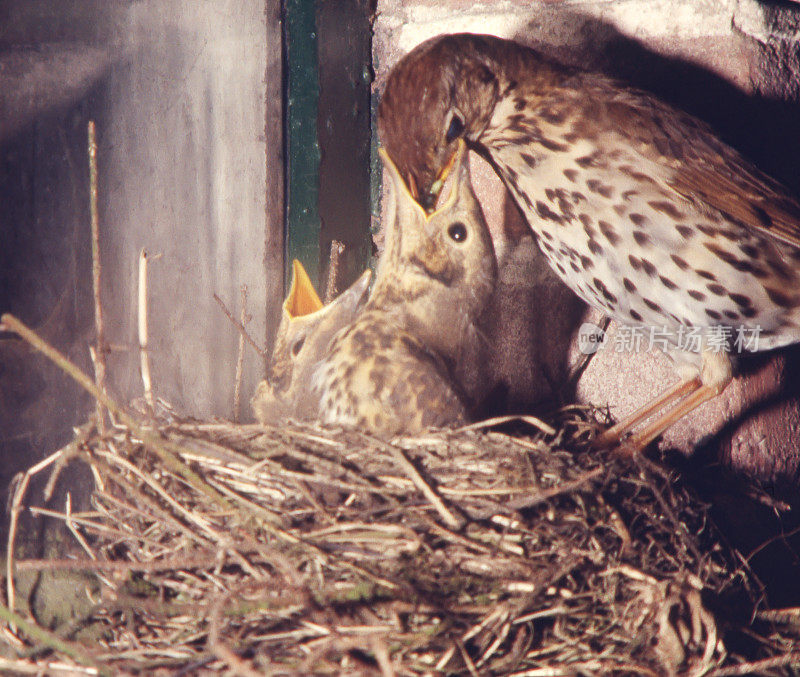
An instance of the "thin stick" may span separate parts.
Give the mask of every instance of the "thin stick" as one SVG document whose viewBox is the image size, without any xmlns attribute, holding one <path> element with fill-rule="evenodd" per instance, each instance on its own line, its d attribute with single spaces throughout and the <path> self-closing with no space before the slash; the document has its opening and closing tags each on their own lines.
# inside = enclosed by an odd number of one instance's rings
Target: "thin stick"
<svg viewBox="0 0 800 677">
<path fill-rule="evenodd" d="M 244 677 L 260 677 L 263 673 L 253 669 L 250 664 L 238 656 L 220 639 L 220 629 L 223 613 L 223 609 L 228 610 L 231 603 L 231 593 L 227 593 L 215 602 L 209 615 L 209 628 L 207 640 L 207 645 L 210 651 L 230 668 L 234 674 Z M 272 670 L 268 670 L 266 674 L 271 674 Z"/>
<path fill-rule="evenodd" d="M 156 409 L 153 394 L 148 349 L 148 318 L 147 295 L 147 270 L 148 254 L 144 248 L 140 250 L 138 274 L 138 335 L 140 354 L 140 368 L 143 385 L 145 401 L 151 413 Z"/>
<path fill-rule="evenodd" d="M 598 351 L 584 355 L 570 371 L 567 376 L 565 385 L 569 388 L 575 389 L 579 381 Z M 611 322 L 611 318 L 606 315 L 599 322 L 600 333 L 604 336 Z"/>
<path fill-rule="evenodd" d="M 15 567 L 18 571 L 64 571 L 120 572 L 128 574 L 132 572 L 140 572 L 187 571 L 193 569 L 212 568 L 218 558 L 218 553 L 214 552 L 205 557 L 198 556 L 190 557 L 181 556 L 177 558 L 142 562 L 132 561 L 98 561 L 75 559 L 33 559 L 17 560 Z"/>
<path fill-rule="evenodd" d="M 234 422 L 238 424 L 240 420 L 241 404 L 241 389 L 243 373 L 244 353 L 244 336 L 241 332 L 239 336 L 236 370 L 234 396 Z M 246 285 L 241 285 L 241 309 L 240 322 L 244 328 L 250 319 L 246 311 L 247 303 L 247 289 Z"/>
<path fill-rule="evenodd" d="M 763 610 L 756 613 L 756 619 L 775 623 L 796 624 L 800 623 L 800 607 L 792 607 L 788 608 Z"/>
<path fill-rule="evenodd" d="M 520 421 L 537 428 L 548 435 L 555 435 L 556 432 L 554 428 L 538 418 L 530 415 L 503 415 L 466 425 L 456 429 L 454 432 L 461 432 L 479 430 L 516 421 Z"/>
<path fill-rule="evenodd" d="M 737 676 L 751 674 L 765 674 L 769 669 L 787 666 L 795 666 L 800 665 L 800 652 L 791 652 L 782 655 L 728 667 L 719 668 L 706 674 L 712 677 Z"/>
<path fill-rule="evenodd" d="M 464 522 L 463 519 L 459 518 L 450 511 L 439 496 L 436 493 L 425 481 L 414 465 L 408 460 L 401 449 L 391 444 L 387 444 L 386 447 L 393 457 L 416 487 L 421 491 L 449 527 L 456 530 L 461 528 Z"/>
<path fill-rule="evenodd" d="M 64 520 L 66 526 L 83 549 L 91 559 L 96 560 L 97 556 L 91 548 L 86 540 L 78 530 L 78 526 L 74 521 L 72 517 L 72 513 L 71 494 L 67 492 Z"/>
<path fill-rule="evenodd" d="M 47 482 L 43 492 L 43 497 L 45 502 L 49 502 L 52 497 L 57 482 L 62 472 L 70 460 L 78 454 L 81 447 L 95 431 L 95 425 L 91 422 L 83 425 L 79 428 L 75 428 L 75 438 L 59 451 L 62 452 Z"/>
<path fill-rule="evenodd" d="M 213 297 L 219 304 L 225 314 L 234 326 L 238 329 L 245 339 L 258 353 L 263 359 L 267 359 L 267 355 L 265 350 L 257 345 L 255 341 L 250 336 L 246 329 L 240 322 L 235 319 L 224 303 L 216 293 L 214 293 Z"/>
<path fill-rule="evenodd" d="M 7 601 L 10 609 L 15 609 L 14 561 L 15 543 L 19 516 L 22 510 L 22 501 L 26 493 L 31 478 L 39 472 L 57 460 L 64 450 L 59 450 L 30 468 L 23 474 L 14 491 L 10 512 L 9 530 L 8 534 L 6 570 Z M 15 631 L 13 624 L 10 628 Z"/>
<path fill-rule="evenodd" d="M 471 659 L 462 641 L 456 639 L 455 641 L 456 645 L 469 672 L 472 677 L 479 677 L 480 672 L 478 672 L 474 663 Z"/>
<path fill-rule="evenodd" d="M 94 120 L 90 120 L 88 124 L 88 142 L 90 197 L 90 212 L 93 290 L 97 347 L 90 352 L 95 372 L 95 380 L 99 389 L 104 392 L 106 388 L 106 367 L 105 358 L 106 346 L 101 299 L 101 269 L 99 236 L 97 146 Z M 96 399 L 96 406 L 99 431 L 101 435 L 105 434 L 105 419 L 103 407 L 100 401 Z"/>
<path fill-rule="evenodd" d="M 505 502 L 506 507 L 516 510 L 520 510 L 532 507 L 540 503 L 560 495 L 572 492 L 595 479 L 600 477 L 604 473 L 604 468 L 597 468 L 590 471 L 585 472 L 575 479 L 567 481 L 532 495 L 515 499 L 511 499 Z"/>
<path fill-rule="evenodd" d="M 370 647 L 383 677 L 393 677 L 397 674 L 394 669 L 385 639 L 377 635 L 371 635 L 369 638 Z"/>
<path fill-rule="evenodd" d="M 158 437 L 141 426 L 112 399 L 105 393 L 101 392 L 87 376 L 55 348 L 51 346 L 23 323 L 11 314 L 3 314 L 0 318 L 0 330 L 13 331 L 46 356 L 81 385 L 85 389 L 97 399 L 101 399 L 104 405 L 153 453 L 174 473 L 183 477 L 189 485 L 215 503 L 228 513 L 236 509 L 226 498 L 196 474 L 190 467 L 180 460 L 180 454 L 186 452 L 179 445 Z M 281 539 L 298 544 L 320 556 L 324 559 L 332 558 L 320 548 L 295 537 L 285 531 L 263 521 L 260 527 Z M 338 558 L 332 560 L 354 571 L 385 588 L 398 589 L 397 584 L 375 575 L 356 564 Z M 146 482 L 151 482 L 133 466 L 127 465 L 128 469 L 135 473 Z M 122 463 L 123 459 L 115 458 L 115 463 Z M 230 551 L 234 557 L 239 554 L 234 550 Z M 174 500 L 168 499 L 173 504 Z"/>
<path fill-rule="evenodd" d="M 332 240 L 331 243 L 329 268 L 328 272 L 324 302 L 326 304 L 330 303 L 336 295 L 337 289 L 338 274 L 340 257 L 343 252 L 345 247 L 343 243 L 337 240 Z"/>
</svg>

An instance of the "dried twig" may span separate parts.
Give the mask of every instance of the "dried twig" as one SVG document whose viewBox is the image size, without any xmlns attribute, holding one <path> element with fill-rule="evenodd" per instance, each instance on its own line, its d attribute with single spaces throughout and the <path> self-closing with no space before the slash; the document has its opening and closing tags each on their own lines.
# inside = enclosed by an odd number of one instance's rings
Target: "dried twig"
<svg viewBox="0 0 800 677">
<path fill-rule="evenodd" d="M 105 337 L 101 297 L 101 267 L 99 234 L 97 147 L 94 121 L 88 121 L 88 148 L 89 166 L 91 239 L 93 292 L 95 325 L 96 329 L 96 347 L 90 349 L 90 353 L 94 367 L 96 384 L 101 391 L 105 391 L 106 385 L 106 369 L 105 354 L 107 350 Z M 98 423 L 101 433 L 105 433 L 105 417 L 101 402 L 96 400 Z"/>
<path fill-rule="evenodd" d="M 50 345 L 15 317 L 9 314 L 3 314 L 0 318 L 0 323 L 8 329 L 14 332 L 46 356 L 117 416 L 117 418 L 140 438 L 144 444 L 160 458 L 168 468 L 180 475 L 192 486 L 225 509 L 231 508 L 227 501 L 198 477 L 192 470 L 179 459 L 179 449 L 146 430 L 140 425 L 105 393 L 99 390 L 91 380 L 62 354 Z"/>
<path fill-rule="evenodd" d="M 448 526 L 454 529 L 459 529 L 463 526 L 464 522 L 463 518 L 457 517 L 444 503 L 438 495 L 422 477 L 418 470 L 406 457 L 402 450 L 394 445 L 388 444 L 386 448 L 397 463 L 408 476 L 414 484 L 430 502 Z"/>
<path fill-rule="evenodd" d="M 15 565 L 16 570 L 21 571 L 94 571 L 130 573 L 135 572 L 149 572 L 174 571 L 183 568 L 187 569 L 200 568 L 211 568 L 218 562 L 218 551 L 203 556 L 199 556 L 188 559 L 184 557 L 173 559 L 161 559 L 149 562 L 103 561 L 80 559 L 32 559 L 18 560 Z"/>
<path fill-rule="evenodd" d="M 148 348 L 148 338 L 149 334 L 148 323 L 148 278 L 147 274 L 149 255 L 143 247 L 139 255 L 138 278 L 138 306 L 137 319 L 140 360 L 140 370 L 143 386 L 145 402 L 151 414 L 155 409 L 155 403 L 152 390 L 152 384 Z"/>
<path fill-rule="evenodd" d="M 523 422 L 536 428 L 549 435 L 555 435 L 556 432 L 554 428 L 540 419 L 530 415 L 504 415 L 480 421 L 466 425 L 458 429 L 458 431 L 480 430 L 512 422 L 519 421 Z"/>
<path fill-rule="evenodd" d="M 324 297 L 324 303 L 328 304 L 337 296 L 337 287 L 339 271 L 339 264 L 341 255 L 345 248 L 344 244 L 336 239 L 331 241 L 329 266 L 325 292 Z"/>
<path fill-rule="evenodd" d="M 233 674 L 245 677 L 261 677 L 263 673 L 256 670 L 234 653 L 222 640 L 220 636 L 220 631 L 222 624 L 223 609 L 229 610 L 232 596 L 239 590 L 224 593 L 213 605 L 209 617 L 209 630 L 207 643 L 211 651 L 226 664 Z"/>
<path fill-rule="evenodd" d="M 266 351 L 257 344 L 251 337 L 242 323 L 235 319 L 230 311 L 218 295 L 214 292 L 213 297 L 217 302 L 226 316 L 237 329 L 244 338 L 257 352 L 263 359 L 267 358 Z"/>
<path fill-rule="evenodd" d="M 22 502 L 26 494 L 31 478 L 56 461 L 61 455 L 63 451 L 57 451 L 33 466 L 14 480 L 14 489 L 10 509 L 10 518 L 7 545 L 6 578 L 7 599 L 10 610 L 15 608 L 14 561 L 16 546 L 16 538 L 19 516 L 22 510 Z"/>
<path fill-rule="evenodd" d="M 233 419 L 237 424 L 240 420 L 241 402 L 241 388 L 243 375 L 244 355 L 244 335 L 240 332 L 239 336 L 237 357 L 235 378 Z M 240 290 L 241 292 L 241 308 L 240 323 L 242 327 L 245 327 L 251 317 L 247 314 L 247 289 L 246 285 L 242 285 Z"/>
<path fill-rule="evenodd" d="M 800 666 L 800 652 L 794 652 L 783 655 L 750 662 L 745 662 L 734 666 L 719 668 L 707 673 L 710 677 L 724 677 L 762 674 L 766 674 L 766 671 L 785 666 Z"/>
<path fill-rule="evenodd" d="M 534 494 L 524 497 L 508 500 L 508 507 L 518 510 L 529 508 L 560 495 L 567 494 L 583 488 L 592 481 L 597 479 L 603 474 L 604 469 L 600 468 L 596 468 L 582 474 L 578 477 L 572 480 L 560 483 L 548 489 L 540 490 Z"/>
<path fill-rule="evenodd" d="M 656 649 L 662 637 L 671 639 L 684 665 L 699 670 L 758 668 L 788 676 L 798 631 L 790 608 L 750 623 L 761 597 L 709 521 L 706 508 L 667 473 L 643 472 L 636 466 L 607 469 L 601 456 L 583 451 L 592 417 L 584 411 L 571 410 L 550 435 L 534 427 L 526 438 L 472 431 L 434 433 L 387 442 L 355 432 L 326 430 L 314 425 L 288 424 L 280 429 L 173 420 L 156 428 L 159 439 L 191 466 L 199 480 L 228 500 L 225 508 L 164 464 L 123 420 L 103 437 L 95 432 L 82 438 L 78 459 L 96 469 L 91 512 L 59 512 L 31 507 L 33 512 L 70 523 L 77 538 L 76 560 L 16 562 L 15 569 L 94 572 L 102 592 L 83 621 L 93 632 L 88 655 L 115 674 L 189 671 L 308 674 L 380 672 L 418 677 L 436 670 L 459 674 L 555 675 L 567 669 L 577 674 L 675 674 L 675 666 Z M 725 624 L 719 623 L 705 601 L 736 586 L 734 598 L 746 600 L 740 610 L 726 605 Z M 738 653 L 720 628 L 749 633 L 753 650 Z M 74 661 L 55 648 L 41 662 Z M 23 631 L 21 651 L 40 646 Z M 68 636 L 85 636 L 71 623 Z"/>
<path fill-rule="evenodd" d="M 761 610 L 756 614 L 756 618 L 763 621 L 781 623 L 800 625 L 800 607 L 785 608 L 765 610 Z"/>
</svg>

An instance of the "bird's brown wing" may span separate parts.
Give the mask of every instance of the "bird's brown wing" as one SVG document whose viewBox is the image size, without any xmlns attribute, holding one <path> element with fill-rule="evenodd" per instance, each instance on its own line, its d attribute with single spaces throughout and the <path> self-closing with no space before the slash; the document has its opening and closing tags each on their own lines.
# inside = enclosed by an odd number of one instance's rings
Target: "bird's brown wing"
<svg viewBox="0 0 800 677">
<path fill-rule="evenodd" d="M 681 167 L 670 182 L 673 189 L 688 199 L 701 200 L 710 207 L 725 213 L 748 227 L 800 249 L 800 203 L 791 197 L 782 186 L 750 165 L 739 156 L 729 151 L 726 156 L 720 154 L 706 155 L 701 159 Z"/>
<path fill-rule="evenodd" d="M 686 199 L 724 213 L 752 229 L 800 249 L 800 202 L 791 196 L 783 186 L 760 171 L 734 150 L 718 139 L 708 126 L 684 112 L 675 109 L 645 93 L 634 90 L 618 91 L 609 107 L 612 115 L 620 118 L 620 128 L 635 141 L 642 142 L 656 157 L 649 157 L 671 167 L 669 186 Z"/>
</svg>

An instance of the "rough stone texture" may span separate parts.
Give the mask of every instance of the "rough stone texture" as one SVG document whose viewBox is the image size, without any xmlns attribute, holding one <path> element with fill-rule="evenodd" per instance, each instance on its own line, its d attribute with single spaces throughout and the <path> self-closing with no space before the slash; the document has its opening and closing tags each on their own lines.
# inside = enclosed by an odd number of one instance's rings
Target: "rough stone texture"
<svg viewBox="0 0 800 677">
<path fill-rule="evenodd" d="M 800 153 L 799 60 L 800 8 L 748 0 L 626 0 L 526 2 L 515 0 L 495 3 L 464 0 L 385 0 L 379 2 L 374 45 L 378 94 L 393 62 L 421 41 L 444 32 L 482 32 L 515 39 L 548 52 L 563 61 L 602 70 L 650 90 L 710 123 L 728 141 L 798 193 L 800 189 L 796 160 Z M 473 171 L 473 183 L 483 204 L 497 250 L 510 268 L 501 272 L 503 300 L 495 307 L 505 331 L 497 328 L 491 338 L 505 337 L 493 345 L 496 374 L 507 379 L 516 404 L 558 400 L 571 393 L 580 400 L 608 406 L 616 418 L 627 415 L 678 378 L 670 360 L 660 352 L 622 353 L 609 349 L 596 353 L 573 392 L 569 377 L 580 356 L 572 339 L 583 318 L 573 310 L 576 300 L 550 272 L 540 254 L 521 240 L 519 217 L 500 181 L 486 165 Z M 735 467 L 772 480 L 795 482 L 800 468 L 800 443 L 796 348 L 773 355 L 761 355 L 742 361 L 740 373 L 724 394 L 675 425 L 664 438 L 664 444 L 688 452 L 707 441 Z M 614 345 L 615 328 L 611 325 L 606 344 Z M 601 319 L 594 312 L 584 319 Z"/>
</svg>

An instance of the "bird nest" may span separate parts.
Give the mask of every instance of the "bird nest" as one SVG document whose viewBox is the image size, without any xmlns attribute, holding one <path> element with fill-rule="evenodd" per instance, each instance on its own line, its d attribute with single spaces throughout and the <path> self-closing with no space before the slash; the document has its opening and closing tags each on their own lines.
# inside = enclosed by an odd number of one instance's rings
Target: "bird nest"
<svg viewBox="0 0 800 677">
<path fill-rule="evenodd" d="M 16 489 L 14 516 L 19 515 L 32 474 L 55 474 L 68 463 L 88 464 L 95 480 L 89 511 L 47 514 L 61 518 L 73 536 L 77 552 L 64 559 L 9 561 L 9 572 L 68 570 L 88 573 L 91 606 L 58 631 L 50 631 L 16 613 L 6 634 L 29 656 L 5 663 L 16 669 L 84 670 L 96 674 L 381 674 L 385 675 L 746 674 L 762 669 L 771 674 L 792 674 L 792 640 L 800 634 L 793 622 L 756 614 L 760 592 L 742 560 L 722 542 L 703 504 L 669 474 L 647 460 L 617 461 L 586 449 L 597 425 L 591 411 L 575 408 L 560 412 L 549 425 L 528 417 L 509 432 L 485 425 L 386 442 L 366 435 L 293 424 L 280 428 L 140 417 L 131 425 L 115 424 L 101 433 L 88 423 L 71 444 L 28 473 Z"/>
</svg>

